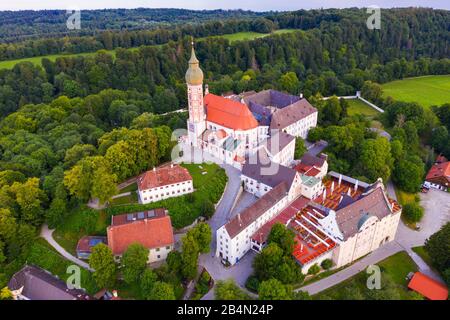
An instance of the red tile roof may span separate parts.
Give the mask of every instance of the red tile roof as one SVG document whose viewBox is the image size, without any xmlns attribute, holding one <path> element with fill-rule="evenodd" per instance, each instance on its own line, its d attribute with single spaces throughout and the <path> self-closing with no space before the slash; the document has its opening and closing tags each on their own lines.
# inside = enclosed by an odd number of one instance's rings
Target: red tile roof
<svg viewBox="0 0 450 320">
<path fill-rule="evenodd" d="M 275 223 L 281 223 L 286 225 L 289 220 L 296 216 L 297 212 L 307 205 L 310 200 L 306 198 L 301 196 L 284 209 L 282 212 L 266 223 L 258 230 L 252 235 L 252 239 L 257 241 L 261 244 L 266 242 L 268 236 L 272 228 Z"/>
<path fill-rule="evenodd" d="M 432 181 L 434 180 L 441 184 L 448 183 L 450 184 L 450 161 L 439 163 L 433 165 L 429 171 L 426 177 L 427 182 L 428 181 Z"/>
<path fill-rule="evenodd" d="M 411 280 L 408 285 L 408 289 L 409 288 L 419 293 L 428 299 L 433 300 L 447 300 L 448 296 L 448 291 L 447 287 L 443 284 L 417 271 L 413 276 Z"/>
<path fill-rule="evenodd" d="M 287 182 L 282 182 L 269 191 L 254 203 L 250 206 L 239 213 L 225 225 L 225 228 L 230 237 L 233 238 L 254 222 L 261 216 L 271 208 L 285 197 L 287 196 L 289 190 Z"/>
<path fill-rule="evenodd" d="M 207 121 L 209 121 L 228 128 L 236 130 L 249 130 L 257 127 L 258 123 L 246 105 L 237 101 L 236 101 L 212 94 L 207 94 L 204 99 L 207 115 Z"/>
<path fill-rule="evenodd" d="M 169 185 L 186 181 L 193 180 L 187 169 L 176 164 L 172 165 L 167 165 L 156 168 L 153 170 L 149 170 L 139 177 L 137 181 L 139 190 L 145 190 L 167 185 Z"/>
<path fill-rule="evenodd" d="M 123 224 L 113 225 L 107 228 L 108 244 L 114 255 L 121 255 L 132 243 L 138 243 L 149 249 L 173 245 L 174 243 L 173 228 L 172 228 L 170 216 L 166 215 L 149 219 L 147 218 L 128 222 Z"/>
<path fill-rule="evenodd" d="M 316 177 L 321 171 L 315 167 L 301 163 L 294 168 L 294 169 L 299 172 L 307 176 L 309 176 Z"/>
</svg>

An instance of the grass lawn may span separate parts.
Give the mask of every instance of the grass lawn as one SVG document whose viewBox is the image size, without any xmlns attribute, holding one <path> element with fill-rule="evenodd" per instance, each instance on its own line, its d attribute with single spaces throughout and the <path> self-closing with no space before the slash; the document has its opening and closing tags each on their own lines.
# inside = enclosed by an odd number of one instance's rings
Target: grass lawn
<svg viewBox="0 0 450 320">
<path fill-rule="evenodd" d="M 395 191 L 397 198 L 401 205 L 406 205 L 404 204 L 412 203 L 417 201 L 417 194 L 413 193 L 409 193 L 398 189 L 399 188 L 395 188 Z"/>
<path fill-rule="evenodd" d="M 13 68 L 15 64 L 26 61 L 31 62 L 36 65 L 42 66 L 42 59 L 45 58 L 50 59 L 48 60 L 55 61 L 57 58 L 62 57 L 66 57 L 87 56 L 92 56 L 96 54 L 96 52 L 89 52 L 89 53 L 67 54 L 60 54 L 41 56 L 28 58 L 18 59 L 12 60 L 0 61 L 0 69 L 11 69 Z M 111 54 L 115 57 L 115 50 L 106 50 L 107 52 Z"/>
<path fill-rule="evenodd" d="M 380 112 L 379 112 L 368 105 L 359 99 L 350 99 L 346 101 L 350 104 L 347 111 L 349 116 L 355 115 L 356 114 L 360 114 L 364 115 L 368 117 L 374 117 L 380 114 Z"/>
<path fill-rule="evenodd" d="M 433 76 L 428 76 L 409 78 L 390 82 L 382 85 L 383 91 L 383 96 L 386 97 L 391 96 L 396 100 L 410 102 L 416 102 L 425 107 L 429 107 L 433 105 L 441 105 L 450 102 L 450 75 L 437 75 Z"/>
<path fill-rule="evenodd" d="M 112 206 L 128 204 L 134 203 L 137 204 L 138 202 L 138 195 L 136 192 L 132 191 L 130 195 L 125 196 L 113 199 L 110 201 L 110 205 Z"/>
<path fill-rule="evenodd" d="M 75 256 L 77 243 L 80 238 L 86 235 L 98 235 L 105 236 L 107 227 L 110 223 L 110 218 L 104 210 L 100 211 L 95 210 L 84 207 L 73 209 L 64 220 L 62 224 L 57 227 L 53 234 L 54 239 L 67 251 Z"/>
<path fill-rule="evenodd" d="M 132 184 L 131 184 L 128 186 L 122 189 L 121 188 L 119 193 L 131 192 L 132 191 L 137 191 L 138 189 L 137 183 L 136 182 Z"/>
<path fill-rule="evenodd" d="M 39 238 L 36 242 L 31 245 L 27 258 L 27 263 L 36 265 L 51 272 L 54 275 L 59 277 L 60 279 L 65 280 L 72 274 L 67 274 L 67 268 L 74 264 L 67 260 L 54 250 L 43 238 Z M 81 275 L 81 285 L 88 293 L 93 294 L 99 291 L 99 290 L 90 272 L 80 267 Z"/>
<path fill-rule="evenodd" d="M 407 282 L 406 277 L 408 273 L 417 271 L 417 267 L 413 261 L 404 250 L 378 263 L 383 276 L 384 275 L 391 279 L 394 285 L 391 293 L 396 295 L 400 300 L 408 300 L 415 299 L 418 297 L 407 290 Z M 367 288 L 366 282 L 369 275 L 364 270 L 356 275 L 348 279 L 333 287 L 313 296 L 314 299 L 318 300 L 323 299 L 344 300 L 352 300 L 357 298 L 362 299 L 373 299 L 371 295 L 375 292 Z M 382 278 L 380 291 L 384 291 Z"/>
<path fill-rule="evenodd" d="M 283 34 L 298 31 L 297 29 L 280 29 L 270 33 L 246 32 L 241 32 L 230 34 L 220 35 L 202 38 L 198 40 L 200 40 L 208 38 L 224 38 L 230 41 L 231 42 L 247 40 L 252 40 L 269 36 L 276 34 Z"/>
<path fill-rule="evenodd" d="M 105 210 L 108 215 L 113 215 L 151 209 L 163 207 L 167 209 L 171 217 L 174 228 L 182 228 L 193 223 L 195 219 L 202 215 L 205 203 L 214 204 L 218 202 L 223 193 L 227 181 L 227 177 L 224 170 L 215 164 L 181 164 L 188 169 L 192 177 L 195 191 L 193 193 L 148 204 L 129 204 L 113 205 Z"/>
</svg>

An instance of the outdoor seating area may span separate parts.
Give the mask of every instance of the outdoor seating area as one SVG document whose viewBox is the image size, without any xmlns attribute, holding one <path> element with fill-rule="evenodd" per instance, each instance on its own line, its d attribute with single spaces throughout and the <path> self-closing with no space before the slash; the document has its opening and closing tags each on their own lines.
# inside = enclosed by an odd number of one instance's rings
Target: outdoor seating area
<svg viewBox="0 0 450 320">
<path fill-rule="evenodd" d="M 343 195 L 349 196 L 353 199 L 357 199 L 361 195 L 365 188 L 357 185 L 358 183 L 354 184 L 341 180 L 334 178 L 332 178 L 323 182 L 324 188 L 324 192 L 318 197 L 313 201 L 333 210 L 337 209 L 342 199 Z"/>
<path fill-rule="evenodd" d="M 253 234 L 251 239 L 253 243 L 255 241 L 258 245 L 256 248 L 262 247 L 265 243 L 272 227 L 276 223 L 281 223 L 285 225 L 289 222 L 289 220 L 293 219 L 300 210 L 306 206 L 309 201 L 309 199 L 302 197 L 300 197 L 295 200 L 288 206 L 279 214 L 275 217 L 266 223 L 258 230 Z"/>
<path fill-rule="evenodd" d="M 317 219 L 322 219 L 326 214 L 308 204 L 308 206 L 302 209 L 297 215 L 295 220 L 291 222 L 290 226 L 296 234 L 296 246 L 295 244 L 293 255 L 298 262 L 302 265 L 306 264 L 317 258 L 326 252 L 332 250 L 336 245 L 336 243 L 316 227 L 318 224 Z"/>
</svg>

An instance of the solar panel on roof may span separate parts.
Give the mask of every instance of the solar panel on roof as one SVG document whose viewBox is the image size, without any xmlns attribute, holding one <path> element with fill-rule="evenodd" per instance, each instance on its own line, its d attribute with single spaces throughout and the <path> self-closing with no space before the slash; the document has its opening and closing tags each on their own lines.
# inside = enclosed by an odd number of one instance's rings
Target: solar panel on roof
<svg viewBox="0 0 450 320">
<path fill-rule="evenodd" d="M 148 210 L 147 216 L 150 218 L 155 216 L 155 214 L 154 210 L 150 210 L 149 212 Z"/>
<path fill-rule="evenodd" d="M 133 214 L 127 214 L 127 221 L 132 221 L 134 216 Z"/>
<path fill-rule="evenodd" d="M 144 212 L 140 212 L 137 214 L 137 218 L 140 219 L 144 219 L 145 217 Z"/>
</svg>

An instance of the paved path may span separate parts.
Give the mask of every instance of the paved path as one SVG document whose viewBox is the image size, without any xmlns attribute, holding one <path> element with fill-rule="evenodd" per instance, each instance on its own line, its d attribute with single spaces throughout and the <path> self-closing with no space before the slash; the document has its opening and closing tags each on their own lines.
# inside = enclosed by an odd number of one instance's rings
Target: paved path
<svg viewBox="0 0 450 320">
<path fill-rule="evenodd" d="M 68 252 L 61 246 L 56 242 L 52 236 L 54 229 L 52 230 L 49 229 L 47 224 L 43 224 L 40 235 L 59 253 L 64 257 L 69 260 L 83 268 L 88 270 L 90 271 L 94 271 L 87 263 L 75 257 Z"/>
<path fill-rule="evenodd" d="M 307 291 L 311 296 L 338 284 L 343 281 L 353 276 L 366 269 L 369 265 L 377 263 L 398 252 L 404 249 L 395 242 L 391 242 L 381 247 L 357 262 L 342 270 L 330 276 L 318 281 L 298 289 L 295 291 Z"/>
<path fill-rule="evenodd" d="M 123 197 L 131 195 L 131 192 L 127 192 L 119 194 L 118 194 L 111 197 L 111 199 L 114 199 Z"/>
<path fill-rule="evenodd" d="M 230 279 L 231 278 L 235 280 L 237 284 L 245 290 L 245 282 L 248 277 L 253 272 L 252 265 L 255 253 L 251 252 L 245 255 L 243 259 L 233 266 L 226 269 L 219 259 L 215 257 L 216 247 L 216 231 L 231 219 L 235 210 L 231 210 L 239 191 L 241 184 L 240 176 L 241 172 L 237 169 L 229 165 L 223 163 L 219 160 L 206 153 L 201 152 L 197 149 L 187 147 L 183 145 L 184 157 L 180 160 L 184 161 L 188 160 L 192 163 L 200 163 L 208 161 L 217 163 L 225 170 L 228 177 L 228 182 L 221 200 L 217 207 L 214 215 L 208 222 L 212 230 L 211 253 L 200 255 L 199 260 L 199 265 L 208 271 L 214 281 Z M 203 299 L 215 297 L 212 289 Z M 244 193 L 242 194 L 244 198 L 243 202 L 247 203 L 252 200 Z M 238 202 L 237 206 L 241 205 Z"/>
</svg>

